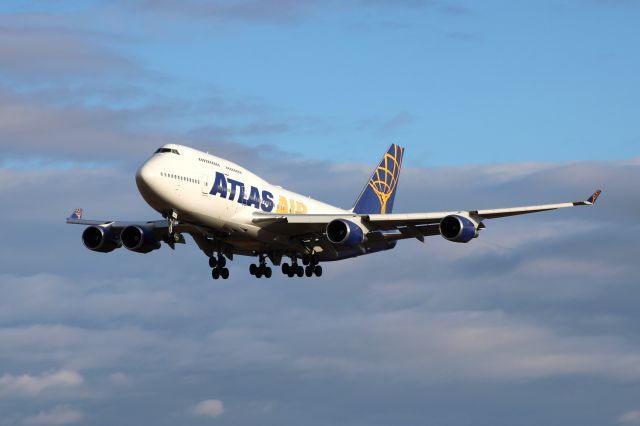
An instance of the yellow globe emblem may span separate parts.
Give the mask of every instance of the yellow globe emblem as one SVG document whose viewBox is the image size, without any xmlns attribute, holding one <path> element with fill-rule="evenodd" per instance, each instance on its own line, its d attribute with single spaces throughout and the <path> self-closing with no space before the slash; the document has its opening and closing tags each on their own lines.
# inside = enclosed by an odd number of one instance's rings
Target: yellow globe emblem
<svg viewBox="0 0 640 426">
<path fill-rule="evenodd" d="M 385 155 L 380 164 L 376 169 L 368 183 L 378 198 L 380 203 L 380 214 L 386 214 L 387 203 L 393 195 L 398 182 L 401 167 L 403 152 L 404 149 L 397 145 L 393 144 L 392 148 Z"/>
</svg>

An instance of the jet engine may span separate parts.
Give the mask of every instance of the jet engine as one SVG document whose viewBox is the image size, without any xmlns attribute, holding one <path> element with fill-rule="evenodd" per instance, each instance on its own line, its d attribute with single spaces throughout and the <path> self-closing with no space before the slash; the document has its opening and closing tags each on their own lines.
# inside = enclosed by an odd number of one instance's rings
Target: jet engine
<svg viewBox="0 0 640 426">
<path fill-rule="evenodd" d="M 479 225 L 467 217 L 458 215 L 450 215 L 443 218 L 440 223 L 439 227 L 441 235 L 446 239 L 453 242 L 463 243 L 467 243 L 478 236 L 478 227 Z"/>
<path fill-rule="evenodd" d="M 132 251 L 140 253 L 146 253 L 160 248 L 160 243 L 154 234 L 153 230 L 146 227 L 135 225 L 131 225 L 124 228 L 121 233 L 121 240 L 124 247 Z"/>
<path fill-rule="evenodd" d="M 332 244 L 354 246 L 364 242 L 364 233 L 361 227 L 351 221 L 343 219 L 336 219 L 327 224 L 326 233 L 327 237 Z"/>
<path fill-rule="evenodd" d="M 92 225 L 85 229 L 82 234 L 82 241 L 86 248 L 93 251 L 106 253 L 112 251 L 120 246 L 120 244 L 114 236 L 110 228 L 110 227 Z"/>
</svg>

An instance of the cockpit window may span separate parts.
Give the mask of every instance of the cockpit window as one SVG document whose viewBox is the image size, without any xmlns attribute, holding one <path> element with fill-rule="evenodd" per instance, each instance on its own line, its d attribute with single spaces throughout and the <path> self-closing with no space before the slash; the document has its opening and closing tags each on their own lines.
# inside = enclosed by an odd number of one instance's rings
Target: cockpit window
<svg viewBox="0 0 640 426">
<path fill-rule="evenodd" d="M 179 155 L 179 152 L 175 149 L 163 148 L 159 148 L 155 151 L 156 155 L 158 153 L 172 153 L 178 155 Z"/>
</svg>

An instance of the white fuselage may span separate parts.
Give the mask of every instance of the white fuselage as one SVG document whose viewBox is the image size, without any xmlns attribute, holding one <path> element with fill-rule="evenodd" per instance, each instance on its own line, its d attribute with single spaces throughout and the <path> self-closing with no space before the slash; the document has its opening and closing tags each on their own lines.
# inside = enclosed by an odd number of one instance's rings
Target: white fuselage
<svg viewBox="0 0 640 426">
<path fill-rule="evenodd" d="M 162 147 L 138 169 L 136 182 L 142 196 L 151 207 L 166 216 L 175 211 L 180 221 L 203 226 L 224 232 L 233 232 L 238 238 L 244 236 L 249 244 L 251 240 L 272 243 L 278 237 L 264 232 L 261 227 L 253 223 L 254 213 L 259 212 L 309 214 L 318 213 L 350 213 L 347 211 L 271 184 L 244 168 L 232 162 L 198 150 L 181 145 L 169 144 Z"/>
</svg>

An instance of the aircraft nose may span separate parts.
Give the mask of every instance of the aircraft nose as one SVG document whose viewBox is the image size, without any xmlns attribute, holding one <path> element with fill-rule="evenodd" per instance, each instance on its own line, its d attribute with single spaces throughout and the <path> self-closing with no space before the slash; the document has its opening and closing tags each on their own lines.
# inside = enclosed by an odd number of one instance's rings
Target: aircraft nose
<svg viewBox="0 0 640 426">
<path fill-rule="evenodd" d="M 152 185 L 154 178 L 156 174 L 155 169 L 149 162 L 146 162 L 137 170 L 136 175 L 136 183 L 138 187 L 141 192 L 147 192 L 151 190 Z"/>
</svg>

